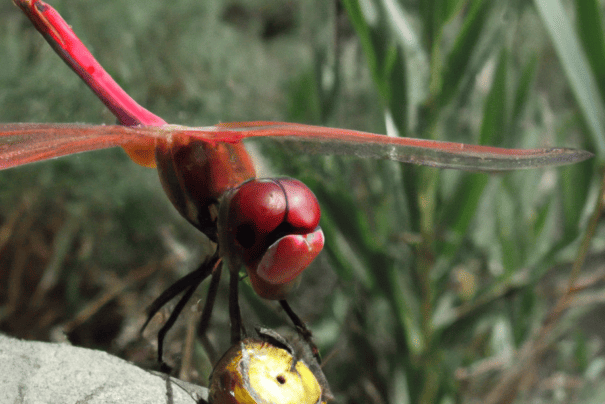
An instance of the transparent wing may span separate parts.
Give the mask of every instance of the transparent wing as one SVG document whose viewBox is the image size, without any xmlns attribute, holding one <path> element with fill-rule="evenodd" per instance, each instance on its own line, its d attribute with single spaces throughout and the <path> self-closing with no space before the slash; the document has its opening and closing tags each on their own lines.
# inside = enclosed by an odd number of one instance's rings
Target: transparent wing
<svg viewBox="0 0 605 404">
<path fill-rule="evenodd" d="M 242 122 L 220 124 L 215 126 L 195 128 L 175 125 L 136 127 L 113 125 L 51 124 L 0 124 L 0 169 L 81 152 L 118 146 L 151 148 L 156 138 L 167 138 L 176 134 L 201 140 L 210 143 L 236 143 L 248 138 L 265 137 L 295 143 L 290 147 L 312 154 L 343 154 L 366 158 L 387 159 L 436 167 L 475 171 L 500 171 L 572 164 L 590 158 L 592 154 L 585 151 L 566 148 L 510 149 L 408 138 L 397 138 L 351 130 L 282 122 Z"/>
<path fill-rule="evenodd" d="M 136 146 L 146 146 L 153 144 L 157 127 L 129 127 L 114 125 L 56 124 L 11 123 L 13 124 L 0 124 L 0 170 L 24 164 L 76 153 L 112 147 L 129 145 Z"/>
<path fill-rule="evenodd" d="M 436 167 L 473 171 L 502 171 L 572 164 L 590 158 L 592 154 L 585 151 L 566 148 L 512 149 L 408 138 L 397 138 L 351 130 L 330 128 L 299 124 L 275 122 L 241 122 L 237 123 L 225 123 L 207 128 L 199 128 L 200 134 L 194 127 L 185 132 L 194 137 L 200 136 L 207 140 L 233 142 L 255 137 L 269 137 L 296 143 L 307 153 L 318 154 L 343 154 L 366 158 L 387 159 L 410 163 Z"/>
</svg>

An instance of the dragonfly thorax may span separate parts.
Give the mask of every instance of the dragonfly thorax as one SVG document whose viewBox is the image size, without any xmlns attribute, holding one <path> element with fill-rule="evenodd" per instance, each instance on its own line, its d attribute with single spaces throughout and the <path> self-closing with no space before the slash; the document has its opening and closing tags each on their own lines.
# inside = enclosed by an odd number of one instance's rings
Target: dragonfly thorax
<svg viewBox="0 0 605 404">
<path fill-rule="evenodd" d="M 242 143 L 221 143 L 213 144 L 196 139 L 186 135 L 177 133 L 172 135 L 169 139 L 158 140 L 155 156 L 159 175 L 163 187 L 169 198 L 181 215 L 206 235 L 214 242 L 218 241 L 217 230 L 216 206 L 223 195 L 229 190 L 235 188 L 244 182 L 255 177 L 255 171 L 251 160 Z"/>
</svg>

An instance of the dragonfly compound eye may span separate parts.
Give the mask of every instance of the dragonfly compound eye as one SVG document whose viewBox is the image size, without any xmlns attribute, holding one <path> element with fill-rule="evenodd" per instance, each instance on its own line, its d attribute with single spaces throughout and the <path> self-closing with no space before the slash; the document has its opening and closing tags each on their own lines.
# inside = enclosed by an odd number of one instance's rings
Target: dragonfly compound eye
<svg viewBox="0 0 605 404">
<path fill-rule="evenodd" d="M 281 186 L 284 191 L 287 204 L 287 216 L 285 220 L 290 226 L 300 232 L 309 232 L 315 230 L 319 223 L 320 217 L 320 208 L 317 199 L 311 190 L 303 182 L 290 178 L 279 178 L 274 181 Z"/>
<path fill-rule="evenodd" d="M 251 263 L 260 256 L 267 245 L 268 239 L 274 230 L 280 226 L 285 219 L 287 210 L 286 197 L 281 186 L 269 180 L 253 180 L 243 184 L 236 192 L 229 203 L 228 224 L 229 231 L 233 234 L 233 241 L 240 246 L 243 253 L 243 258 L 246 263 Z"/>
<path fill-rule="evenodd" d="M 318 378 L 304 360 L 295 358 L 290 352 L 265 341 L 247 339 L 231 347 L 221 359 L 216 366 L 212 374 L 210 384 L 210 404 L 252 404 L 256 403 L 277 404 L 317 404 L 326 402 L 323 396 L 329 396 L 329 388 L 320 383 L 326 380 L 323 374 Z"/>
</svg>

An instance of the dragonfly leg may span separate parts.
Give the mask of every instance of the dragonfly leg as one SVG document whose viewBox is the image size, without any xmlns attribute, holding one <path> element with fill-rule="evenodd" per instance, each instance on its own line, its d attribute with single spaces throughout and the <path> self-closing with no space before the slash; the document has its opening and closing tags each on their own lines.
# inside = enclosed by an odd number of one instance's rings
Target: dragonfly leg
<svg viewBox="0 0 605 404">
<path fill-rule="evenodd" d="M 206 334 L 210 321 L 216 299 L 217 293 L 222 271 L 222 260 L 219 259 L 216 263 L 212 271 L 212 275 L 200 321 L 197 330 L 197 334 L 202 341 L 212 362 L 216 362 L 214 356 L 216 356 L 215 352 L 209 344 Z"/>
<path fill-rule="evenodd" d="M 241 319 L 241 314 L 239 306 L 239 293 L 238 289 L 239 283 L 239 274 L 236 272 L 230 271 L 229 294 L 229 312 L 231 324 L 231 345 L 235 344 L 242 340 L 246 333 L 244 326 Z"/>
<path fill-rule="evenodd" d="M 163 341 L 166 334 L 172 326 L 195 290 L 203 280 L 209 276 L 220 260 L 217 252 L 212 257 L 205 261 L 194 271 L 174 283 L 152 302 L 148 309 L 148 316 L 140 332 L 142 333 L 156 313 L 168 302 L 181 293 L 186 292 L 179 301 L 167 321 L 158 333 L 158 362 L 163 364 Z"/>
<path fill-rule="evenodd" d="M 312 337 L 312 332 L 308 329 L 306 325 L 300 318 L 292 309 L 286 300 L 280 300 L 279 302 L 282 307 L 295 326 L 296 329 L 300 336 L 301 336 L 311 349 L 313 355 L 319 364 L 321 364 L 321 358 L 319 352 L 319 350 L 315 344 Z"/>
<path fill-rule="evenodd" d="M 152 318 L 164 305 L 176 296 L 187 289 L 193 283 L 200 284 L 205 278 L 211 274 L 213 266 L 208 265 L 208 261 L 205 261 L 194 271 L 181 278 L 164 291 L 159 297 L 155 299 L 147 309 L 148 316 L 146 321 L 140 330 L 141 334 L 145 329 Z"/>
<path fill-rule="evenodd" d="M 163 343 L 167 332 L 171 329 L 175 322 L 194 292 L 201 281 L 196 284 L 190 286 L 185 292 L 173 310 L 165 324 L 161 328 L 158 333 L 157 339 L 158 343 L 158 361 L 160 364 L 160 369 L 166 373 L 170 373 L 171 369 L 163 360 Z"/>
<path fill-rule="evenodd" d="M 141 106 L 128 95 L 103 68 L 56 10 L 46 3 L 39 0 L 12 0 L 26 14 L 33 24 L 60 57 L 89 87 L 117 118 L 122 125 L 131 126 L 143 125 L 154 126 L 160 126 L 166 124 L 164 120 Z"/>
</svg>

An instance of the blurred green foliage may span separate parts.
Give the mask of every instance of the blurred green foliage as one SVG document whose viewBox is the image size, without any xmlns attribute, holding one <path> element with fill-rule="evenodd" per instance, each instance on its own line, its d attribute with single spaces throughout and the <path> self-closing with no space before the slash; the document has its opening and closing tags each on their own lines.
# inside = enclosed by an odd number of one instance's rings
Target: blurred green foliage
<svg viewBox="0 0 605 404">
<path fill-rule="evenodd" d="M 560 402 L 600 402 L 605 392 L 598 382 L 604 368 L 602 315 L 590 311 L 602 303 L 602 274 L 597 270 L 604 245 L 602 231 L 597 233 L 585 277 L 586 291 L 558 322 L 546 355 L 538 355 L 507 396 L 494 393 L 544 322 L 557 297 L 561 295 L 597 195 L 605 149 L 603 126 L 605 46 L 603 39 L 603 8 L 597 0 L 543 0 L 527 1 L 449 0 L 413 1 L 383 0 L 292 0 L 285 2 L 268 0 L 107 2 L 54 0 L 53 4 L 104 66 L 137 101 L 169 122 L 195 126 L 238 120 L 287 120 L 407 136 L 509 147 L 574 146 L 595 152 L 596 159 L 566 168 L 528 171 L 492 176 L 349 158 L 308 156 L 262 141 L 262 171 L 293 175 L 311 187 L 320 200 L 327 253 L 313 266 L 291 304 L 308 319 L 326 360 L 324 369 L 340 403 Z M 62 255 L 77 274 L 82 265 L 125 271 L 170 253 L 162 228 L 170 228 L 174 238 L 191 253 L 178 270 L 191 270 L 204 252 L 197 250 L 202 238 L 170 207 L 152 171 L 135 166 L 118 149 L 80 155 L 0 173 L 0 217 L 7 219 L 28 191 L 35 190 L 40 211 L 64 210 L 58 229 L 68 229 L 93 242 L 89 253 L 69 262 L 69 251 Z M 113 118 L 10 4 L 0 5 L 0 121 L 113 123 Z M 274 328 L 284 323 L 244 287 L 245 310 L 255 311 L 259 322 Z M 67 218 L 74 217 L 79 225 L 75 231 Z"/>
</svg>

